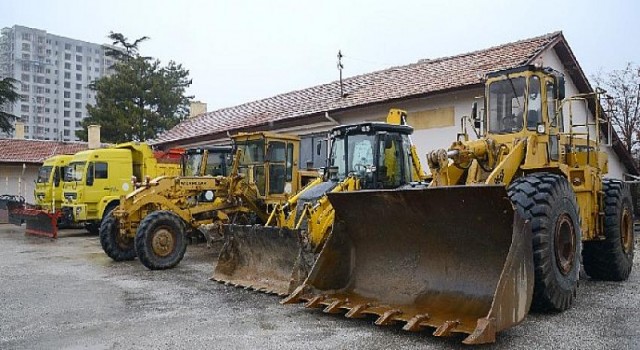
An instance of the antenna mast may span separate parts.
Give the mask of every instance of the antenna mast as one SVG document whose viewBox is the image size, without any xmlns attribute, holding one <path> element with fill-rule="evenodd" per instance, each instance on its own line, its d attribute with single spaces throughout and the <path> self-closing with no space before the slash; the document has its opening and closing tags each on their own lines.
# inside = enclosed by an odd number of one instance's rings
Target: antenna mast
<svg viewBox="0 0 640 350">
<path fill-rule="evenodd" d="M 343 54 L 342 56 L 341 50 L 339 50 L 337 56 L 338 60 L 337 65 L 337 67 L 339 71 L 340 93 L 340 96 L 341 98 L 345 96 L 343 86 L 342 72 L 343 68 L 342 60 Z"/>
</svg>

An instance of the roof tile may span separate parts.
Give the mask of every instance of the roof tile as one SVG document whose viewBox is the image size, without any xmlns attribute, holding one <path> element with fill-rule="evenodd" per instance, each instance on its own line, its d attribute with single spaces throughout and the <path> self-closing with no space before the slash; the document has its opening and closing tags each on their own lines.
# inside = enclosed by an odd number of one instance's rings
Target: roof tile
<svg viewBox="0 0 640 350">
<path fill-rule="evenodd" d="M 38 140 L 16 139 L 0 139 L 0 163 L 4 162 L 15 163 L 42 163 L 45 159 L 54 155 L 67 154 L 74 154 L 88 148 L 87 142 L 67 142 Z"/>
</svg>

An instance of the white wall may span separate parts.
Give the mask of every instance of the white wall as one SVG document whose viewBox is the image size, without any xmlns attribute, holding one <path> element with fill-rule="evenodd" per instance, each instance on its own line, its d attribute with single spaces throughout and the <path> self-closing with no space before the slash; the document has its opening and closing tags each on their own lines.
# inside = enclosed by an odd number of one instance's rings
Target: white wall
<svg viewBox="0 0 640 350">
<path fill-rule="evenodd" d="M 24 174 L 22 164 L 16 163 L 5 163 L 0 165 L 0 194 L 20 195 L 24 197 L 27 202 L 31 203 L 35 202 L 34 194 L 35 184 L 37 177 L 39 165 L 29 164 L 25 165 Z"/>
</svg>

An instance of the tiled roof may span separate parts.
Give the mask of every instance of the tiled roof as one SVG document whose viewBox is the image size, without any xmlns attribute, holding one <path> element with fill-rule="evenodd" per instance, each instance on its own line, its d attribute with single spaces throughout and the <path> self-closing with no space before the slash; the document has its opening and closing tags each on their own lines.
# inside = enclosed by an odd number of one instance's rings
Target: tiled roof
<svg viewBox="0 0 640 350">
<path fill-rule="evenodd" d="M 455 56 L 420 61 L 415 63 L 351 77 L 344 80 L 344 90 L 347 96 L 342 98 L 338 81 L 290 92 L 272 97 L 210 112 L 186 120 L 159 136 L 153 143 L 164 143 L 211 134 L 267 124 L 273 122 L 343 109 L 450 90 L 481 83 L 479 77 L 488 72 L 516 67 L 530 63 L 541 52 L 562 35 L 561 31 L 541 36 Z"/>
<path fill-rule="evenodd" d="M 86 142 L 65 142 L 38 140 L 16 139 L 0 139 L 0 163 L 6 162 L 13 163 L 42 163 L 45 159 L 54 155 L 67 154 L 74 154 L 82 150 L 86 150 L 88 146 Z"/>
</svg>

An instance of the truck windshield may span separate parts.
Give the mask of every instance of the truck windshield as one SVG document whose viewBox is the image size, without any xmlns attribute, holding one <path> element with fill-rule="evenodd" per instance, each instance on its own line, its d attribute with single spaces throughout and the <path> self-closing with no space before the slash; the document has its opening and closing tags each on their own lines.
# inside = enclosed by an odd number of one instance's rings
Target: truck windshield
<svg viewBox="0 0 640 350">
<path fill-rule="evenodd" d="M 40 167 L 38 172 L 37 183 L 45 183 L 49 182 L 50 177 L 52 170 L 53 166 L 43 166 L 41 167 Z"/>
<path fill-rule="evenodd" d="M 71 181 L 81 181 L 83 178 L 85 170 L 85 167 L 86 163 L 84 162 L 74 162 L 70 163 L 66 171 L 64 181 L 70 182 Z"/>
<path fill-rule="evenodd" d="M 345 137 L 343 136 L 335 137 L 332 144 L 329 165 L 337 168 L 337 174 L 338 178 L 343 179 L 350 173 L 354 173 L 359 176 L 364 176 L 366 171 L 374 166 L 374 157 L 373 152 L 375 144 L 375 135 L 349 135 Z"/>
<path fill-rule="evenodd" d="M 489 132 L 498 134 L 511 133 L 521 131 L 524 125 L 523 115 L 525 106 L 525 98 L 524 100 L 526 82 L 524 77 L 518 77 L 494 82 L 489 85 L 488 107 L 489 114 L 488 116 Z"/>
<path fill-rule="evenodd" d="M 195 154 L 190 154 L 186 155 L 184 159 L 183 170 L 184 176 L 195 176 L 199 175 L 199 171 L 201 167 L 203 156 L 203 154 L 197 154 L 193 153 Z"/>
</svg>

